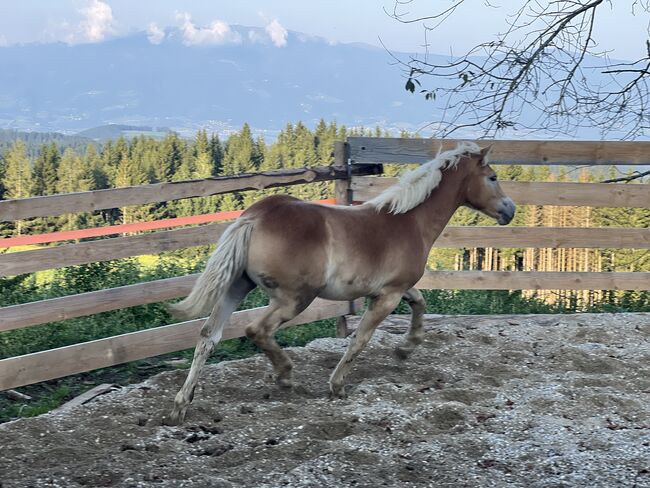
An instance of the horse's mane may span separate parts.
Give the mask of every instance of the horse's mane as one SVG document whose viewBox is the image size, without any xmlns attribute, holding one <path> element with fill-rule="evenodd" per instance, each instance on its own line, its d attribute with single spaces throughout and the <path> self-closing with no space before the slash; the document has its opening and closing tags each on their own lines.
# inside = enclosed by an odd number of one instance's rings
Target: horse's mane
<svg viewBox="0 0 650 488">
<path fill-rule="evenodd" d="M 386 207 L 391 214 L 399 214 L 407 212 L 422 203 L 439 184 L 442 178 L 442 171 L 451 167 L 455 167 L 463 156 L 480 154 L 480 147 L 472 142 L 460 142 L 455 149 L 439 153 L 435 158 L 415 169 L 404 174 L 395 185 L 391 186 L 376 197 L 368 201 L 367 204 L 375 207 L 378 211 Z"/>
</svg>

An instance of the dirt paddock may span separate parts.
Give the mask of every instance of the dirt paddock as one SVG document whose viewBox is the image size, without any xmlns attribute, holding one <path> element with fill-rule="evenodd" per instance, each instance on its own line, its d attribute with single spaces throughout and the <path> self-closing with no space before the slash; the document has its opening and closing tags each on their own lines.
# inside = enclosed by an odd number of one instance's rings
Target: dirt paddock
<svg viewBox="0 0 650 488">
<path fill-rule="evenodd" d="M 183 370 L 164 373 L 142 383 L 99 397 L 87 405 L 0 425 L 0 484 L 1 488 L 55 486 L 196 487 L 375 487 L 380 486 L 519 487 L 650 487 L 650 314 L 575 315 L 427 317 L 426 341 L 406 363 L 395 360 L 391 353 L 408 319 L 400 316 L 389 317 L 362 355 L 349 378 L 348 399 L 329 401 L 326 381 L 347 343 L 347 339 L 319 339 L 305 347 L 288 350 L 295 363 L 295 388 L 289 392 L 278 389 L 269 377 L 270 366 L 262 356 L 207 367 L 184 425 L 171 428 L 160 424 L 186 374 Z"/>
</svg>

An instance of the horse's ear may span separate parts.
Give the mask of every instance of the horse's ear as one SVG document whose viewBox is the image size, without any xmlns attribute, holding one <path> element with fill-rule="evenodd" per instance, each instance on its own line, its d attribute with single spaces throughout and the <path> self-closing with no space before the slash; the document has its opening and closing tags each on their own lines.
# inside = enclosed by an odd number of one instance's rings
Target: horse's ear
<svg viewBox="0 0 650 488">
<path fill-rule="evenodd" d="M 485 147 L 480 150 L 480 155 L 482 159 L 486 157 L 490 152 L 492 148 L 492 144 L 489 145 Z"/>
</svg>

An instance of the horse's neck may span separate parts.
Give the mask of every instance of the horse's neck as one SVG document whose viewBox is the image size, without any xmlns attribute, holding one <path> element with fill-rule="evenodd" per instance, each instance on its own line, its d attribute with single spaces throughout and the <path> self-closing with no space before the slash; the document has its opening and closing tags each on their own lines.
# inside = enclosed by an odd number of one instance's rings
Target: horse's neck
<svg viewBox="0 0 650 488">
<path fill-rule="evenodd" d="M 460 164 L 455 168 L 443 171 L 443 177 L 438 187 L 434 189 L 428 198 L 420 205 L 410 211 L 418 221 L 423 237 L 429 248 L 432 247 L 435 240 L 443 230 L 455 212 L 462 203 L 464 198 L 462 186 L 464 179 L 464 165 Z"/>
</svg>

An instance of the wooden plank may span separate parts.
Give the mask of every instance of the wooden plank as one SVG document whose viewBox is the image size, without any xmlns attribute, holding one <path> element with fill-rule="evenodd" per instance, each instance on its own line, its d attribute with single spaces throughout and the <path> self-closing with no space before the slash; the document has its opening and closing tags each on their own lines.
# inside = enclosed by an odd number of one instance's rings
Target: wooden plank
<svg viewBox="0 0 650 488">
<path fill-rule="evenodd" d="M 345 168 L 347 173 L 347 166 L 349 155 L 349 148 L 347 143 L 343 141 L 335 141 L 334 146 L 334 165 L 339 168 Z"/>
<path fill-rule="evenodd" d="M 155 328 L 21 356 L 0 360 L 0 391 L 69 375 L 106 367 L 194 347 L 205 319 L 198 319 L 190 321 Z M 347 313 L 349 306 L 347 302 L 336 302 L 317 299 L 309 308 L 284 326 L 297 325 L 334 317 Z M 234 313 L 224 331 L 223 340 L 243 336 L 245 326 L 263 314 L 264 307 Z"/>
<path fill-rule="evenodd" d="M 472 289 L 513 290 L 540 290 L 544 289 L 557 290 L 630 290 L 645 291 L 650 290 L 650 272 L 520 272 L 498 271 L 427 271 L 421 280 L 416 284 L 416 288 L 427 289 Z"/>
<path fill-rule="evenodd" d="M 0 255 L 0 276 L 9 276 L 56 268 L 147 254 L 152 254 L 186 247 L 216 243 L 226 224 L 213 224 L 200 227 L 153 233 L 144 235 L 95 241 Z M 542 248 L 619 248 L 646 249 L 650 248 L 650 228 L 584 228 L 520 227 L 447 227 L 436 241 L 433 247 L 444 248 L 469 247 Z"/>
<path fill-rule="evenodd" d="M 103 383 L 81 394 L 62 405 L 55 410 L 59 412 L 65 410 L 88 403 L 97 397 L 111 392 L 120 389 L 121 387 L 115 384 Z"/>
<path fill-rule="evenodd" d="M 50 269 L 148 254 L 153 254 L 187 247 L 217 243 L 219 237 L 229 224 L 209 224 L 209 225 L 158 232 L 140 235 L 98 240 L 12 253 L 0 254 L 0 276 L 8 276 Z"/>
<path fill-rule="evenodd" d="M 650 248 L 650 228 L 580 228 L 558 227 L 449 227 L 445 228 L 433 246 L 438 248 L 477 247 L 512 248 L 619 248 L 646 249 Z"/>
<path fill-rule="evenodd" d="M 156 302 L 186 296 L 196 281 L 198 274 L 158 280 L 74 295 L 33 302 L 0 308 L 0 332 L 46 323 L 64 320 L 119 309 Z"/>
<path fill-rule="evenodd" d="M 650 185 L 644 184 L 615 184 L 552 182 L 527 182 L 501 181 L 503 191 L 518 204 L 523 205 L 587 206 L 594 207 L 611 207 L 650 208 Z M 397 182 L 397 178 L 387 177 L 373 177 L 364 176 L 352 178 L 352 185 L 354 201 L 365 201 L 369 200 Z"/>
<path fill-rule="evenodd" d="M 556 165 L 650 165 L 650 141 L 602 141 L 524 140 L 480 140 L 475 142 L 482 147 L 492 145 L 490 159 L 493 164 Z M 454 148 L 460 140 L 453 139 L 440 140 L 436 139 L 351 137 L 347 139 L 350 149 L 350 157 L 354 163 L 423 163 L 435 157 L 440 149 L 446 150 Z"/>
<path fill-rule="evenodd" d="M 131 187 L 120 188 L 0 201 L 0 221 L 11 221 L 36 217 L 53 216 L 68 213 L 85 212 L 195 197 L 215 195 L 239 191 L 254 190 L 347 178 L 347 170 L 331 166 L 309 168 L 289 169 L 253 174 L 245 174 L 176 182 L 169 182 Z M 353 168 L 354 174 L 378 174 L 376 166 Z"/>
<path fill-rule="evenodd" d="M 350 186 L 350 182 L 346 180 L 337 180 L 334 184 L 334 191 L 337 205 L 342 205 L 346 206 L 352 204 L 352 192 Z"/>
<path fill-rule="evenodd" d="M 517 204 L 526 205 L 582 206 L 602 207 L 650 208 L 650 185 L 644 184 L 617 184 L 595 183 L 545 182 L 524 182 L 502 181 L 501 185 L 505 193 L 513 199 Z"/>
</svg>

